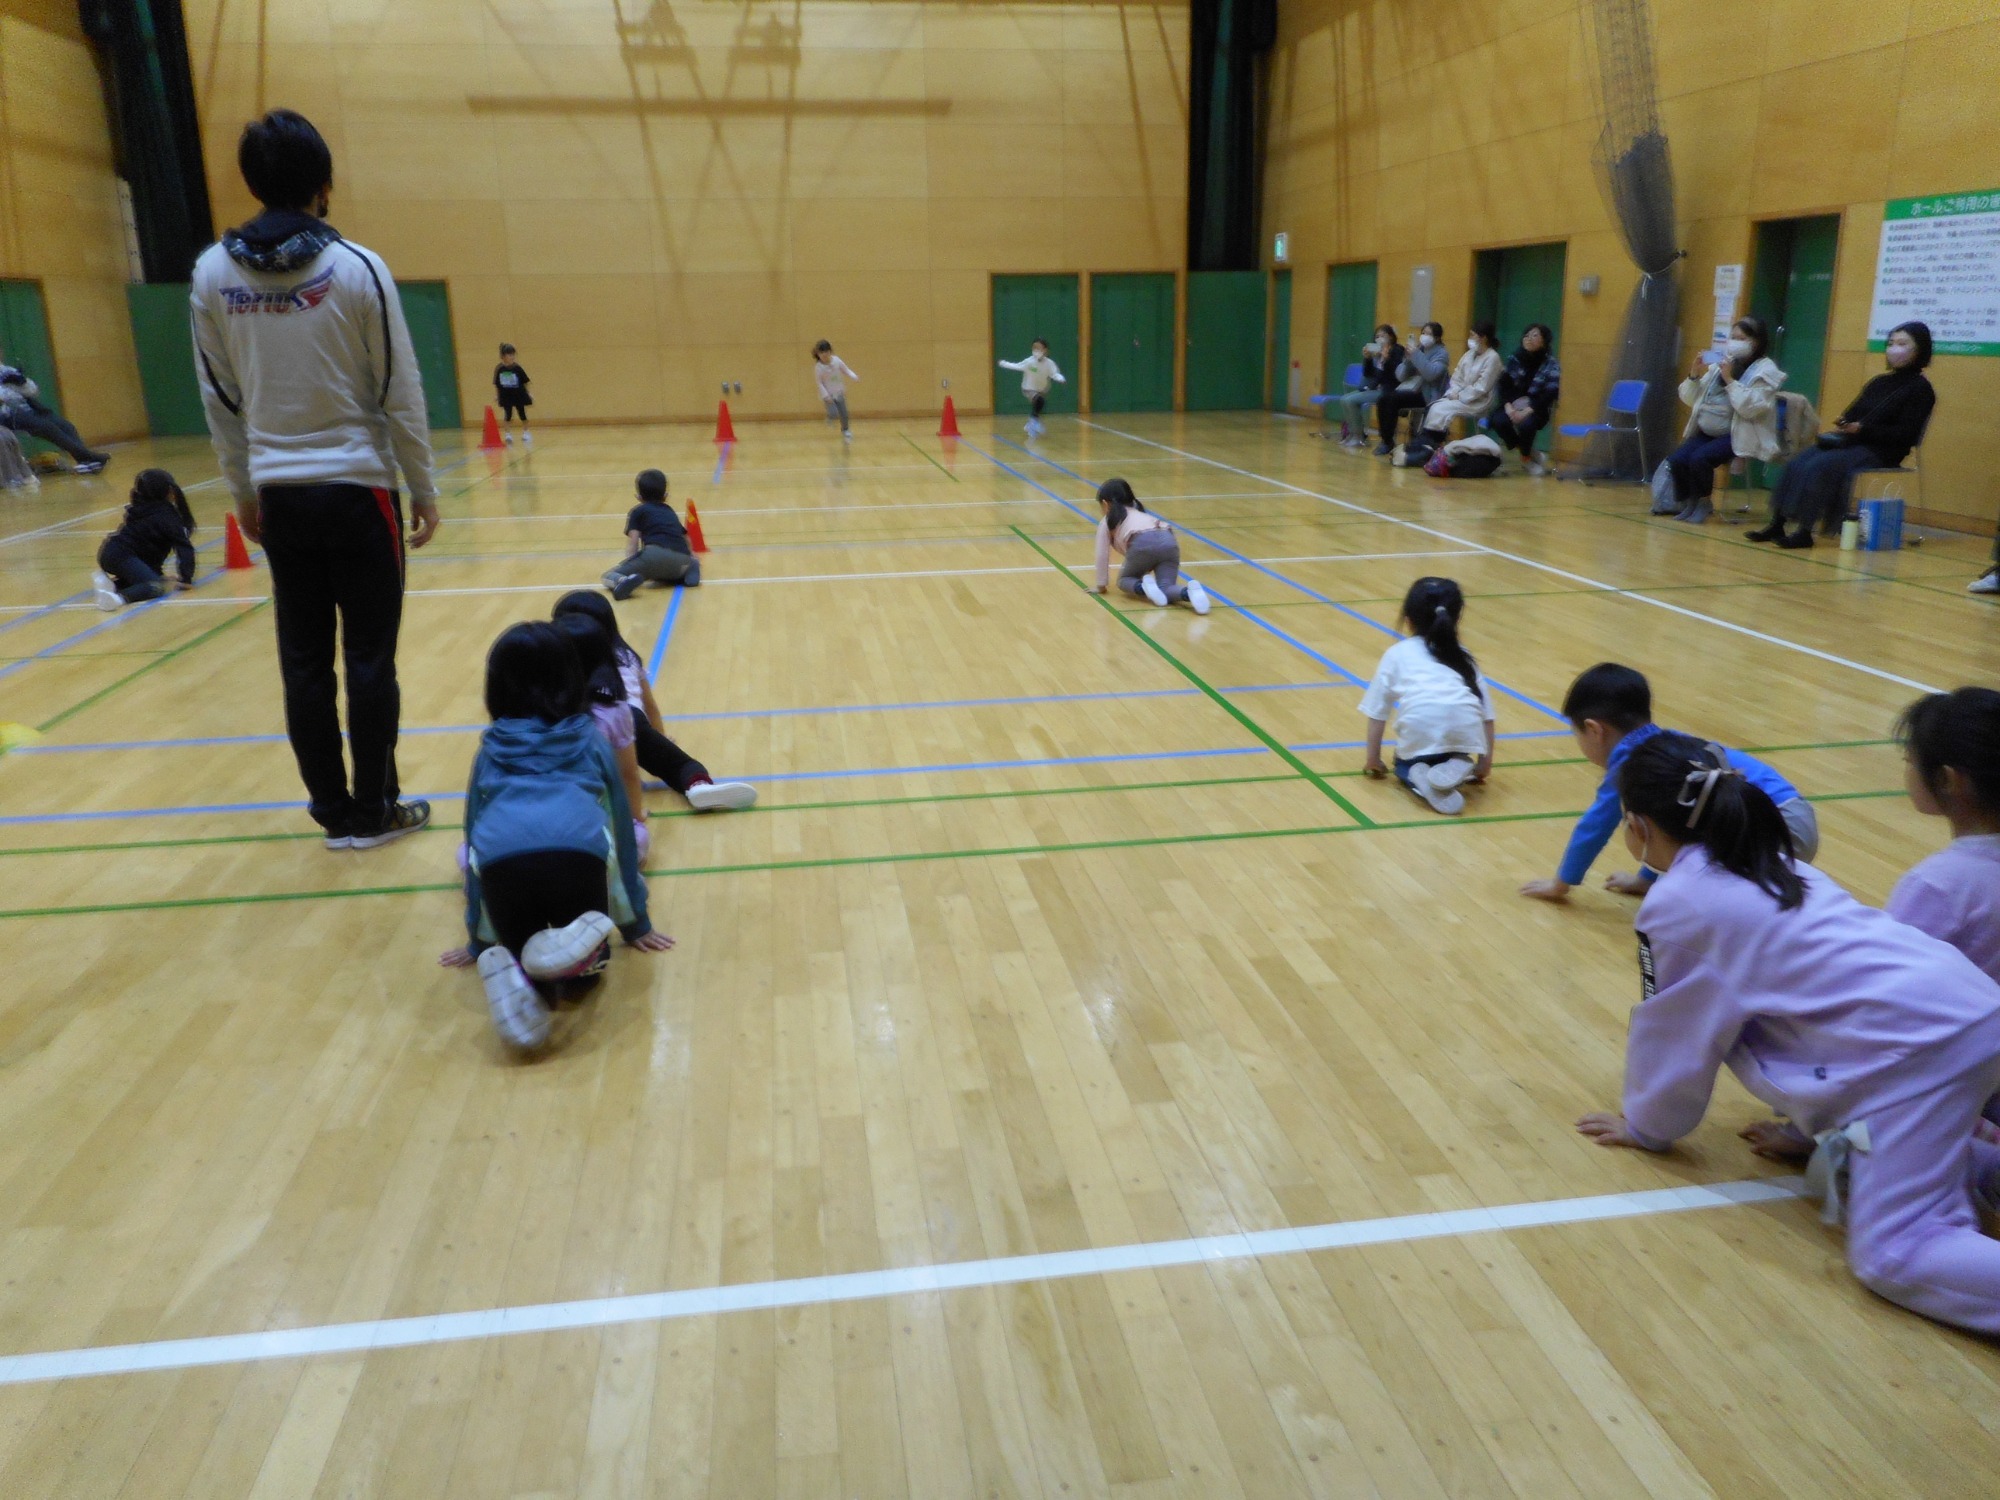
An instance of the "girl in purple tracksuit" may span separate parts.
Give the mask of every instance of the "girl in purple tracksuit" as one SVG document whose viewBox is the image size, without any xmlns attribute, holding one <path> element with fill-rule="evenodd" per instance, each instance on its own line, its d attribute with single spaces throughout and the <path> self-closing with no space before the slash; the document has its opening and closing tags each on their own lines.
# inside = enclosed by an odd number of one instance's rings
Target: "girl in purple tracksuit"
<svg viewBox="0 0 2000 1500">
<path fill-rule="evenodd" d="M 1948 819 L 1953 843 L 1914 866 L 1897 884 L 1886 909 L 1899 919 L 1959 949 L 1993 979 L 2000 982 L 2000 691 L 1964 687 L 1952 693 L 1928 695 L 1908 708 L 1897 728 L 1906 754 L 1906 783 L 1917 811 Z"/>
<path fill-rule="evenodd" d="M 1864 1286 L 1916 1312 L 1991 1335 L 2000 1334 L 2000 1242 L 1981 1235 L 1975 1207 L 2000 1205 L 2000 1148 L 1973 1138 L 1982 1104 L 2000 1087 L 2000 987 L 1955 949 L 1854 900 L 1822 873 L 1792 860 L 1790 834 L 1775 805 L 1713 747 L 1686 736 L 1662 732 L 1633 750 L 1619 773 L 1627 848 L 1660 876 L 1637 913 L 1643 995 L 1629 1026 L 1623 1114 L 1586 1114 L 1577 1128 L 1600 1144 L 1663 1151 L 1699 1124 L 1725 1062 L 1748 1090 L 1816 1136 L 1829 1163 L 1845 1166 L 1849 1264 Z"/>
</svg>

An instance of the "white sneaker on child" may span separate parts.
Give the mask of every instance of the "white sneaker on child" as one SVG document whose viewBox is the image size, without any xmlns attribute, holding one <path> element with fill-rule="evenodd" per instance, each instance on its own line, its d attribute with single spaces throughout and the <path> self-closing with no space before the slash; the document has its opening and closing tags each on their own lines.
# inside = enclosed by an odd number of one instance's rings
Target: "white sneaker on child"
<svg viewBox="0 0 2000 1500">
<path fill-rule="evenodd" d="M 503 433 L 503 445 L 512 445 L 514 440 L 512 432 Z"/>
<path fill-rule="evenodd" d="M 1199 582 L 1190 578 L 1187 582 L 1187 600 L 1194 613 L 1200 616 L 1206 616 L 1211 608 L 1208 594 Z"/>
<path fill-rule="evenodd" d="M 1410 767 L 1410 782 L 1413 790 L 1439 813 L 1449 816 L 1461 813 L 1465 804 L 1463 795 L 1456 789 L 1463 780 L 1465 773 L 1461 762 L 1455 760 L 1434 766 L 1421 764 Z"/>
<path fill-rule="evenodd" d="M 751 807 L 757 801 L 757 791 L 753 785 L 743 782 L 719 782 L 709 781 L 690 787 L 685 794 L 688 801 L 697 811 L 742 810 Z"/>
<path fill-rule="evenodd" d="M 101 570 L 94 570 L 91 576 L 93 599 L 96 609 L 107 612 L 113 612 L 123 607 L 124 601 L 117 591 L 111 578 Z"/>
<path fill-rule="evenodd" d="M 533 437 L 531 432 L 524 430 L 522 436 L 522 442 L 524 446 L 533 446 Z"/>
<path fill-rule="evenodd" d="M 504 1041 L 518 1050 L 533 1051 L 548 1041 L 551 1013 L 512 954 L 497 945 L 483 950 L 477 961 L 493 1024 Z"/>
<path fill-rule="evenodd" d="M 1148 573 L 1141 578 L 1141 588 L 1146 598 L 1157 607 L 1167 607 L 1168 599 L 1152 574 Z"/>
<path fill-rule="evenodd" d="M 601 970 L 600 955 L 616 928 L 610 917 L 601 912 L 587 912 L 564 927 L 546 929 L 531 936 L 523 946 L 519 965 L 531 979 L 545 982 L 578 977 Z"/>
</svg>

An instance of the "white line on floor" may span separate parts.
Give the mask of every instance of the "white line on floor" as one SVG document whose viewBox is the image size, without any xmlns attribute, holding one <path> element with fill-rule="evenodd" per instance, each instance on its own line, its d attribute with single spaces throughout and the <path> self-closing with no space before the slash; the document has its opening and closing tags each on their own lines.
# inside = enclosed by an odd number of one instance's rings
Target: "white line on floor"
<svg viewBox="0 0 2000 1500">
<path fill-rule="evenodd" d="M 934 1265 L 248 1333 L 0 1356 L 0 1386 L 408 1347 L 492 1337 L 569 1330 L 909 1295 L 1332 1250 L 1773 1202 L 1795 1197 L 1800 1178 L 1778 1178 L 1524 1203 Z"/>
<path fill-rule="evenodd" d="M 1695 620 L 1928 694 L 1941 691 L 1929 684 L 1634 591 L 1621 588 L 1537 560 L 1499 549 L 1409 520 L 1317 492 L 1079 417 L 1078 424 L 1249 478 L 1277 485 L 1287 490 L 1484 553 Z"/>
<path fill-rule="evenodd" d="M 35 529 L 0 537 L 0 547 L 55 533 L 94 518 L 116 513 L 123 507 L 114 506 L 93 511 Z M 1026 503 L 1044 503 L 1038 501 Z"/>
</svg>

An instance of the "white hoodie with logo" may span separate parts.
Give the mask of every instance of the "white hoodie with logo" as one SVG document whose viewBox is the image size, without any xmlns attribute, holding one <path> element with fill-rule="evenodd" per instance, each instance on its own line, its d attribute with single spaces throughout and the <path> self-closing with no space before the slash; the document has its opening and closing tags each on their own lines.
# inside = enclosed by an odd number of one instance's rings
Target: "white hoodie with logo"
<svg viewBox="0 0 2000 1500">
<path fill-rule="evenodd" d="M 264 485 L 346 483 L 375 488 L 401 488 L 417 502 L 436 499 L 422 379 L 394 281 L 379 257 L 304 214 L 267 212 L 203 252 L 194 269 L 190 300 L 195 359 L 212 440 L 232 497 L 247 505 Z"/>
</svg>

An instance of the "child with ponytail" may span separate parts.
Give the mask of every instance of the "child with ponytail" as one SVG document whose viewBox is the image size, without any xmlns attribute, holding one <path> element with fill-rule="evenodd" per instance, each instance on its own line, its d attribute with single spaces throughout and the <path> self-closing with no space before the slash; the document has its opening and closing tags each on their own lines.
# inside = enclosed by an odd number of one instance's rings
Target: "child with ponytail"
<svg viewBox="0 0 2000 1500">
<path fill-rule="evenodd" d="M 1463 784 L 1484 782 L 1493 764 L 1494 713 L 1486 685 L 1457 635 L 1465 598 L 1455 581 L 1434 576 L 1416 579 L 1406 594 L 1398 624 L 1408 636 L 1385 652 L 1360 705 L 1368 723 L 1366 772 L 1377 779 L 1390 773 L 1380 754 L 1391 706 L 1397 715 L 1394 773 L 1397 779 L 1441 814 L 1454 815 L 1464 810 Z"/>
<path fill-rule="evenodd" d="M 162 597 L 170 588 L 162 572 L 170 552 L 175 557 L 179 578 L 175 587 L 185 591 L 194 587 L 195 553 L 191 538 L 196 525 L 184 493 L 170 472 L 154 467 L 137 474 L 119 528 L 104 538 L 97 553 L 97 570 L 92 573 L 92 591 L 97 608 L 108 612 Z"/>
<path fill-rule="evenodd" d="M 1849 1267 L 1872 1292 L 1926 1316 L 1991 1335 L 2000 1334 L 2000 1243 L 1981 1234 L 1975 1207 L 2000 1208 L 2000 1148 L 1973 1138 L 1981 1108 L 2000 1086 L 2000 988 L 1956 949 L 1856 901 L 1824 874 L 1794 859 L 1792 831 L 1773 800 L 1716 745 L 1661 731 L 1630 750 L 1617 773 L 1626 847 L 1658 877 L 1637 913 L 1642 997 L 1629 1026 L 1622 1113 L 1587 1113 L 1576 1128 L 1599 1145 L 1665 1151 L 1697 1126 L 1708 1108 L 1718 1067 L 1726 1063 L 1747 1089 L 1817 1139 L 1816 1175 L 1827 1185 L 1827 1221 L 1847 1220 Z"/>
<path fill-rule="evenodd" d="M 1209 598 L 1197 580 L 1180 578 L 1181 557 L 1179 544 L 1170 524 L 1146 510 L 1124 478 L 1106 480 L 1096 492 L 1102 516 L 1096 534 L 1095 593 L 1108 592 L 1110 559 L 1114 551 L 1124 559 L 1117 584 L 1124 593 L 1135 596 L 1142 594 L 1157 607 L 1184 602 L 1199 616 L 1209 613 Z"/>
</svg>

